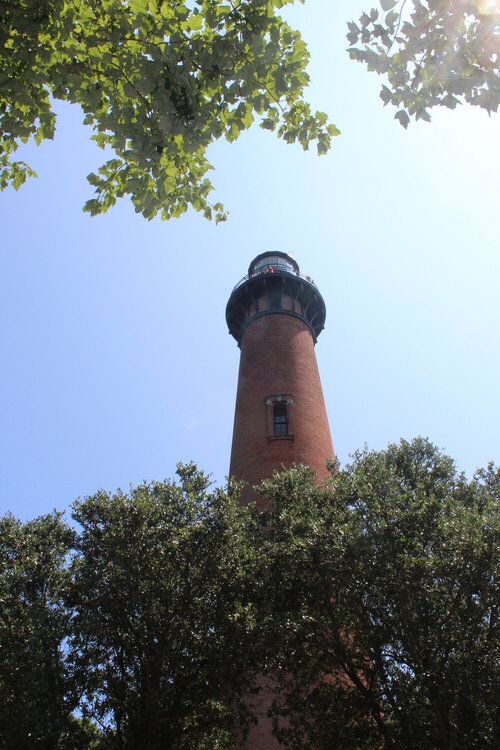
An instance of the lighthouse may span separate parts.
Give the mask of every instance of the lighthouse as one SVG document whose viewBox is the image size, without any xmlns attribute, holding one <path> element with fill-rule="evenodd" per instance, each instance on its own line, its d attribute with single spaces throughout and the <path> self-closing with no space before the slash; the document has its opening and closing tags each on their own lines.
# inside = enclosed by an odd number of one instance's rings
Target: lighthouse
<svg viewBox="0 0 500 750">
<path fill-rule="evenodd" d="M 241 496 L 242 503 L 253 501 L 262 509 L 265 501 L 254 488 L 261 480 L 271 476 L 275 470 L 295 464 L 303 464 L 313 468 L 319 480 L 328 477 L 327 460 L 334 457 L 331 437 L 315 353 L 316 340 L 324 327 L 326 310 L 322 296 L 312 279 L 302 273 L 296 261 L 285 252 L 269 252 L 258 255 L 250 264 L 247 275 L 236 284 L 227 303 L 226 319 L 230 334 L 235 338 L 241 350 L 230 465 L 230 475 L 245 483 Z M 247 702 L 257 719 L 239 750 L 278 750 L 281 746 L 272 734 L 272 723 L 268 713 L 276 694 L 274 676 L 268 673 L 257 678 L 258 694 Z"/>
<path fill-rule="evenodd" d="M 325 324 L 326 310 L 322 296 L 312 279 L 302 273 L 296 261 L 285 252 L 269 252 L 258 255 L 250 264 L 247 275 L 236 284 L 227 303 L 226 319 L 230 334 L 235 338 L 241 350 L 229 475 L 245 482 L 241 500 L 261 502 L 253 487 L 278 469 L 296 464 L 309 465 L 321 480 L 328 475 L 326 463 L 334 454 L 314 346 Z"/>
</svg>

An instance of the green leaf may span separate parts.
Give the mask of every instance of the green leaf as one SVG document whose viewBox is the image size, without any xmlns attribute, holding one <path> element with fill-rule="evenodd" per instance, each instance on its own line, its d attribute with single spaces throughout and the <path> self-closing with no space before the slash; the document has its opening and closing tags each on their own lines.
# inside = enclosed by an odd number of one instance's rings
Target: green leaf
<svg viewBox="0 0 500 750">
<path fill-rule="evenodd" d="M 401 110 L 396 113 L 394 117 L 395 117 L 405 129 L 407 128 L 410 121 L 407 112 L 403 110 Z"/>
<path fill-rule="evenodd" d="M 391 102 L 392 100 L 392 92 L 386 86 L 382 86 L 381 92 L 380 93 L 380 97 L 384 103 L 384 106 Z"/>
<path fill-rule="evenodd" d="M 203 18 L 201 14 L 193 14 L 189 17 L 188 24 L 192 31 L 199 31 L 202 27 L 203 22 Z"/>
<path fill-rule="evenodd" d="M 399 15 L 396 11 L 392 11 L 387 14 L 387 15 L 385 19 L 385 24 L 386 22 L 387 27 L 393 27 L 396 23 L 398 21 Z"/>
<path fill-rule="evenodd" d="M 333 124 L 329 124 L 327 127 L 327 132 L 328 132 L 330 136 L 335 137 L 340 135 L 341 131 Z"/>
</svg>

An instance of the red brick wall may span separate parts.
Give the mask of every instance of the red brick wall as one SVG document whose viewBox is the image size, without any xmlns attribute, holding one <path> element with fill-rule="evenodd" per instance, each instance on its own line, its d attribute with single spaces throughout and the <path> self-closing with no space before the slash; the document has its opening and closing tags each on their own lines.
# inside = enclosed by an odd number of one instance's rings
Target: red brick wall
<svg viewBox="0 0 500 750">
<path fill-rule="evenodd" d="M 275 469 L 297 463 L 309 465 L 315 470 L 320 478 L 327 477 L 326 460 L 334 454 L 311 332 L 300 319 L 284 314 L 268 314 L 251 322 L 244 333 L 241 342 L 241 352 L 230 468 L 230 474 L 249 483 L 242 499 L 247 502 L 252 496 L 251 486 L 270 476 Z M 266 397 L 285 393 L 293 397 L 292 420 L 293 439 L 269 439 L 268 432 Z"/>
<path fill-rule="evenodd" d="M 268 712 L 272 705 L 273 701 L 278 698 L 276 691 L 276 681 L 270 676 L 261 675 L 256 681 L 256 685 L 259 689 L 257 695 L 249 697 L 247 703 L 251 709 L 257 720 L 257 723 L 251 725 L 245 742 L 238 745 L 239 750 L 278 750 L 283 748 L 274 737 L 272 733 L 272 719 L 268 717 Z M 283 719 L 279 726 L 284 726 Z"/>
<path fill-rule="evenodd" d="M 312 335 L 307 325 L 297 318 L 286 314 L 272 313 L 256 319 L 249 324 L 241 339 L 241 352 L 230 468 L 230 474 L 249 483 L 241 501 L 258 500 L 251 487 L 272 474 L 275 469 L 295 463 L 301 463 L 312 467 L 321 479 L 327 476 L 326 460 L 334 455 L 332 443 L 316 359 Z M 266 716 L 275 696 L 273 678 L 263 676 L 256 681 L 262 690 L 249 701 L 257 718 L 257 724 L 252 726 L 246 741 L 240 746 L 241 750 L 278 750 L 282 747 L 272 735 L 272 721 Z M 267 397 L 282 394 L 293 397 L 291 421 L 292 438 L 269 438 Z"/>
</svg>

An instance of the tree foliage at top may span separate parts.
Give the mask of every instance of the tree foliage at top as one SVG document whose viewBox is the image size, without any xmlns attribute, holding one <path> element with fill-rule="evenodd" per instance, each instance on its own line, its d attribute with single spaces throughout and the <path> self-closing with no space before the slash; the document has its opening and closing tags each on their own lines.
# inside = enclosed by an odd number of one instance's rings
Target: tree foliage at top
<svg viewBox="0 0 500 750">
<path fill-rule="evenodd" d="M 180 216 L 190 205 L 209 218 L 226 219 L 222 204 L 212 205 L 208 198 L 212 185 L 206 174 L 212 167 L 205 155 L 210 144 L 223 137 L 232 142 L 257 119 L 263 129 L 274 130 L 288 143 L 299 142 L 305 149 L 316 140 L 319 154 L 326 153 L 337 130 L 322 112 L 313 113 L 302 97 L 309 78 L 306 69 L 309 56 L 301 36 L 286 23 L 276 11 L 293 0 L 63 0 L 0 0 L 0 44 L 1 54 L 0 93 L 0 189 L 12 184 L 17 189 L 33 172 L 30 166 L 13 158 L 19 144 L 33 137 L 37 143 L 54 136 L 55 122 L 52 99 L 60 99 L 81 105 L 99 147 L 115 153 L 88 181 L 95 187 L 95 197 L 84 205 L 92 215 L 104 212 L 121 197 L 129 195 L 137 212 L 150 219 L 160 212 L 163 219 Z"/>
<path fill-rule="evenodd" d="M 404 127 L 408 126 L 411 117 L 430 121 L 429 110 L 436 106 L 444 106 L 452 109 L 464 102 L 483 108 L 489 113 L 497 111 L 500 101 L 500 5 L 497 0 L 380 0 L 381 12 L 375 8 L 362 14 L 358 23 L 353 21 L 348 24 L 349 53 L 352 59 L 365 63 L 370 70 L 387 77 L 387 86 L 383 84 L 380 95 L 385 105 L 390 103 L 399 109 L 395 116 Z"/>
</svg>

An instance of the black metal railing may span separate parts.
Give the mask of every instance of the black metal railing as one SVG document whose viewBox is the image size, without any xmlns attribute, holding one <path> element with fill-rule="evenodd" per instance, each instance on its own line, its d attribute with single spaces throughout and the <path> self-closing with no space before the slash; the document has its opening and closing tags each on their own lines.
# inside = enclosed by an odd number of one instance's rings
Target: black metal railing
<svg viewBox="0 0 500 750">
<path fill-rule="evenodd" d="M 259 269 L 245 276 L 236 284 L 231 293 L 232 294 L 240 287 L 249 280 L 266 276 L 275 275 L 284 275 L 301 278 L 309 283 L 317 290 L 317 287 L 313 280 L 308 276 L 287 266 L 277 263 L 271 263 L 259 267 Z"/>
</svg>

